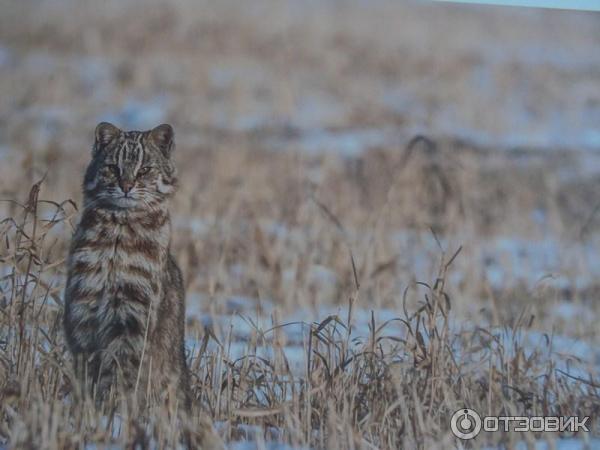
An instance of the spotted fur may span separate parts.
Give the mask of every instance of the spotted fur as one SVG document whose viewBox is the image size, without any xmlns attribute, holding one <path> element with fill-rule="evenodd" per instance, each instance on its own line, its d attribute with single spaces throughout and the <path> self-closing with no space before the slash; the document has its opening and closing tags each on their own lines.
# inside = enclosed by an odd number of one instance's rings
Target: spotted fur
<svg viewBox="0 0 600 450">
<path fill-rule="evenodd" d="M 101 401 L 112 388 L 137 389 L 140 394 L 150 393 L 155 398 L 172 391 L 189 406 L 189 384 L 184 351 L 184 291 L 181 273 L 170 252 L 171 225 L 167 205 L 177 186 L 176 172 L 170 156 L 174 148 L 173 131 L 170 125 L 161 125 L 149 131 L 122 131 L 109 123 L 102 123 L 97 126 L 92 158 L 84 177 L 84 207 L 81 219 L 73 238 L 68 261 L 68 277 L 65 296 L 64 327 L 69 347 L 74 357 L 77 373 Z"/>
</svg>

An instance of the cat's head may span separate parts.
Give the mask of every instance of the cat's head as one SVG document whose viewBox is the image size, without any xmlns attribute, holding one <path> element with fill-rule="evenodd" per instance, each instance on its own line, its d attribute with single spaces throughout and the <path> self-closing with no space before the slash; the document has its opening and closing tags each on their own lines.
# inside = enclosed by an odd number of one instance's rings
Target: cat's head
<svg viewBox="0 0 600 450">
<path fill-rule="evenodd" d="M 171 156 L 174 149 L 174 130 L 169 124 L 162 124 L 149 131 L 123 131 L 110 123 L 102 122 L 96 128 L 92 158 L 85 175 L 83 188 L 87 203 L 97 205 L 125 209 L 153 208 L 175 193 L 177 180 L 174 166 L 171 160 Z"/>
</svg>

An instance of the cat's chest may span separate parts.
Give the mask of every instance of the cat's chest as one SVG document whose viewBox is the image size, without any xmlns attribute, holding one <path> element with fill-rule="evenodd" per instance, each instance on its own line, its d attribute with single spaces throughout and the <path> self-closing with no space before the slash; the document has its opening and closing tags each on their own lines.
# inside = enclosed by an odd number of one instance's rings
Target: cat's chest
<svg viewBox="0 0 600 450">
<path fill-rule="evenodd" d="M 166 258 L 168 241 L 160 230 L 150 233 L 131 224 L 109 223 L 98 223 L 93 227 L 81 231 L 73 253 L 73 269 L 81 286 L 85 286 L 88 291 L 97 292 L 96 301 L 101 304 L 107 304 L 118 306 L 126 302 L 137 302 L 140 306 L 150 304 L 159 297 L 161 291 L 160 280 Z"/>
<path fill-rule="evenodd" d="M 113 290 L 123 278 L 127 278 L 127 268 L 135 262 L 136 257 L 136 253 L 133 245 L 136 239 L 136 235 L 134 230 L 129 229 L 124 225 L 116 225 L 112 226 L 108 225 L 98 227 L 90 233 L 92 239 L 96 238 L 97 246 L 91 248 L 96 258 L 96 265 L 99 272 L 103 275 L 102 280 L 106 285 L 105 290 L 109 292 Z M 140 264 L 145 264 L 145 261 L 141 261 Z"/>
</svg>

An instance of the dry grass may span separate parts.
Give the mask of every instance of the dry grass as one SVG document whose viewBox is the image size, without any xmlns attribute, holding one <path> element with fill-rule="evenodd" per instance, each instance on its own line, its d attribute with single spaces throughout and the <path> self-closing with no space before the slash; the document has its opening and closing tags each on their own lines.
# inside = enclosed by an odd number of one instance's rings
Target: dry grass
<svg viewBox="0 0 600 450">
<path fill-rule="evenodd" d="M 344 204 L 335 189 L 345 190 L 344 175 L 331 187 L 315 189 L 293 211 L 275 209 L 280 221 L 302 235 L 294 239 L 286 233 L 270 234 L 259 208 L 271 208 L 300 193 L 271 186 L 249 188 L 254 176 L 234 182 L 216 171 L 220 188 L 213 199 L 214 223 L 201 241 L 182 225 L 175 239 L 177 252 L 187 274 L 188 292 L 206 292 L 205 314 L 216 316 L 228 295 L 239 293 L 276 301 L 276 307 L 267 319 L 257 311 L 241 312 L 253 331 L 241 341 L 232 329 L 203 327 L 191 315 L 187 332 L 197 344 L 189 349 L 197 408 L 210 414 L 225 440 L 265 439 L 300 447 L 329 448 L 429 448 L 455 445 L 447 424 L 452 413 L 464 405 L 488 413 L 597 416 L 600 401 L 595 378 L 576 378 L 559 370 L 551 357 L 552 337 L 531 350 L 519 335 L 535 325 L 535 316 L 523 308 L 504 331 L 495 327 L 462 325 L 452 317 L 456 299 L 449 294 L 448 275 L 464 256 L 458 252 L 449 255 L 438 249 L 434 279 L 426 282 L 407 282 L 401 290 L 395 280 L 397 257 L 382 259 L 387 228 L 389 202 L 382 202 L 379 216 L 363 219 L 378 232 L 355 235 L 323 199 L 332 194 L 331 205 Z M 130 411 L 117 401 L 98 412 L 88 403 L 75 402 L 71 393 L 72 375 L 61 332 L 61 294 L 66 246 L 77 213 L 73 202 L 54 203 L 40 198 L 41 181 L 22 204 L 11 202 L 12 217 L 2 221 L 2 334 L 0 387 L 2 411 L 0 436 L 12 448 L 80 448 L 86 444 L 174 448 L 183 429 L 174 423 L 171 410 Z M 300 372 L 286 356 L 285 313 L 299 304 L 317 310 L 326 301 L 340 304 L 338 313 L 304 325 Z M 356 310 L 375 308 L 378 304 L 392 309 L 398 316 L 384 323 L 376 321 L 374 312 L 367 331 L 354 328 Z M 336 289 L 325 288 L 306 274 L 317 263 L 333 268 L 338 276 Z M 247 160 L 244 171 L 264 180 L 259 169 L 268 164 L 252 156 L 255 166 Z M 442 212 L 432 208 L 432 217 L 455 217 L 451 196 Z M 485 437 L 491 442 L 515 443 L 521 436 L 509 434 Z M 230 347 L 241 342 L 246 356 L 233 356 Z M 271 168 L 294 156 L 272 156 Z M 283 280 L 282 271 L 294 266 L 293 280 Z M 268 357 L 256 350 L 263 345 L 273 349 Z M 190 420 L 192 428 L 200 429 L 202 417 Z M 230 269 L 242 266 L 243 276 Z M 364 209 L 354 205 L 352 215 Z M 472 215 L 465 205 L 463 214 Z"/>
</svg>

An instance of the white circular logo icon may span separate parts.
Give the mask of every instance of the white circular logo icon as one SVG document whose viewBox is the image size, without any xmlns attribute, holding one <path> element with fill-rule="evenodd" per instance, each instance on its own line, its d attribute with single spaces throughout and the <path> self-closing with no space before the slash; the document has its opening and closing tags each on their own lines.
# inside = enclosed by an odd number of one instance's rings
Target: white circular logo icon
<svg viewBox="0 0 600 450">
<path fill-rule="evenodd" d="M 463 408 L 454 413 L 451 419 L 451 429 L 454 435 L 459 438 L 465 440 L 469 440 L 475 438 L 481 430 L 482 424 L 481 418 L 477 412 L 471 409 Z"/>
</svg>

